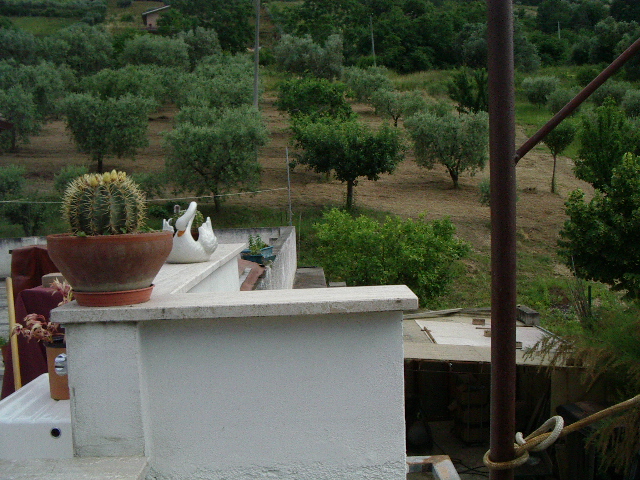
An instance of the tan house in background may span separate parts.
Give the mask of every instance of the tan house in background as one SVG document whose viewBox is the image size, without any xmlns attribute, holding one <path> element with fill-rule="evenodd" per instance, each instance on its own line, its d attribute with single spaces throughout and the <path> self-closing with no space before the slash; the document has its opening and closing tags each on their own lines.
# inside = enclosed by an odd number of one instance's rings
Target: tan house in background
<svg viewBox="0 0 640 480">
<path fill-rule="evenodd" d="M 161 7 L 149 10 L 141 14 L 142 16 L 143 23 L 146 29 L 153 30 L 157 29 L 157 25 L 158 19 L 162 16 L 163 12 L 167 11 L 172 5 L 166 5 Z"/>
</svg>

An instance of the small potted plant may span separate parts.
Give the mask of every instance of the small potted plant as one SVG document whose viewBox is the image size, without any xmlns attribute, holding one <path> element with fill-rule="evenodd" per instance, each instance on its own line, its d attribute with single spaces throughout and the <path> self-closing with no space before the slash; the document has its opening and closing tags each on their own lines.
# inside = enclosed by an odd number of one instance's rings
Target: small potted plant
<svg viewBox="0 0 640 480">
<path fill-rule="evenodd" d="M 261 264 L 263 264 L 273 259 L 273 247 L 266 244 L 257 233 L 256 235 L 249 235 L 249 248 L 242 251 L 241 253 L 241 257 L 246 260 Z"/>
<path fill-rule="evenodd" d="M 114 171 L 101 174 L 86 174 L 72 181 L 64 194 L 62 211 L 63 217 L 71 227 L 71 233 L 50 235 L 46 238 L 49 256 L 72 287 L 76 301 L 82 306 L 109 306 L 141 303 L 149 300 L 154 279 L 172 249 L 172 234 L 165 231 L 143 232 L 146 208 L 144 195 L 138 186 L 125 173 Z"/>
<path fill-rule="evenodd" d="M 21 335 L 30 340 L 40 341 L 46 346 L 47 367 L 49 376 L 50 396 L 56 400 L 65 400 L 70 399 L 68 381 L 66 374 L 66 348 L 64 330 L 58 323 L 50 322 L 44 315 L 32 313 L 25 316 L 24 325 L 18 324 L 13 328 L 11 335 Z M 51 286 L 54 290 L 53 294 L 58 293 L 63 297 L 59 305 L 67 303 L 73 299 L 73 291 L 67 282 L 60 282 L 55 279 Z"/>
</svg>

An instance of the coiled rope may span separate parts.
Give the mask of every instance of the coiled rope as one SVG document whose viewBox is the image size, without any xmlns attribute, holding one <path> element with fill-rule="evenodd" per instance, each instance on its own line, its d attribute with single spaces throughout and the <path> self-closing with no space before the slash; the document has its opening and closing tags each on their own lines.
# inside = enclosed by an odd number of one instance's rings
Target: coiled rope
<svg viewBox="0 0 640 480">
<path fill-rule="evenodd" d="M 540 451 L 549 447 L 558 439 L 603 419 L 621 412 L 640 404 L 640 394 L 630 399 L 607 408 L 593 414 L 565 427 L 563 418 L 559 416 L 554 416 L 548 420 L 540 427 L 525 438 L 523 438 L 522 433 L 518 432 L 515 437 L 514 451 L 515 457 L 513 460 L 502 462 L 495 462 L 489 459 L 490 450 L 486 452 L 483 458 L 483 462 L 486 467 L 492 470 L 503 470 L 512 469 L 526 463 L 529 458 L 529 451 Z"/>
</svg>

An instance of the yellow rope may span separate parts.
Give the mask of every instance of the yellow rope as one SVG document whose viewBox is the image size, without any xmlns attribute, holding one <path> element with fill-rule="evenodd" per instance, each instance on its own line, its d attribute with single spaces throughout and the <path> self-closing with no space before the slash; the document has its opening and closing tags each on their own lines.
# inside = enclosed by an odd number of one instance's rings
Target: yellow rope
<svg viewBox="0 0 640 480">
<path fill-rule="evenodd" d="M 630 399 L 607 408 L 593 414 L 570 425 L 558 428 L 558 425 L 563 425 L 560 421 L 561 417 L 553 417 L 523 440 L 517 441 L 523 437 L 520 433 L 516 434 L 516 442 L 514 445 L 514 459 L 506 462 L 495 462 L 490 459 L 490 450 L 485 453 L 483 461 L 487 468 L 495 470 L 503 470 L 512 469 L 525 463 L 529 457 L 529 451 L 534 451 L 543 450 L 555 442 L 557 439 L 579 430 L 591 424 L 640 404 L 640 394 Z M 551 424 L 555 424 L 555 427 L 552 431 L 548 431 Z M 546 442 L 547 438 L 551 441 Z"/>
</svg>

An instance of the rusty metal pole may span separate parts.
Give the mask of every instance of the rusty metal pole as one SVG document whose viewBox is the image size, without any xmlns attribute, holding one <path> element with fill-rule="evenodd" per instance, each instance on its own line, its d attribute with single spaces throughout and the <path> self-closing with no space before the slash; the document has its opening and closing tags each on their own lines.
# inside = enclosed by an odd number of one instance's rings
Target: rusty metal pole
<svg viewBox="0 0 640 480">
<path fill-rule="evenodd" d="M 488 0 L 488 51 L 490 138 L 491 237 L 491 321 L 492 325 L 491 356 L 490 459 L 496 463 L 514 459 L 516 366 L 515 361 L 516 276 L 516 185 L 514 156 L 515 152 L 515 110 L 512 0 Z M 491 480 L 512 480 L 514 474 L 513 469 L 491 471 Z"/>
<path fill-rule="evenodd" d="M 517 150 L 515 158 L 516 163 L 543 139 L 550 132 L 579 106 L 598 88 L 609 78 L 613 75 L 629 60 L 640 51 L 640 37 L 593 80 L 531 137 Z"/>
</svg>

